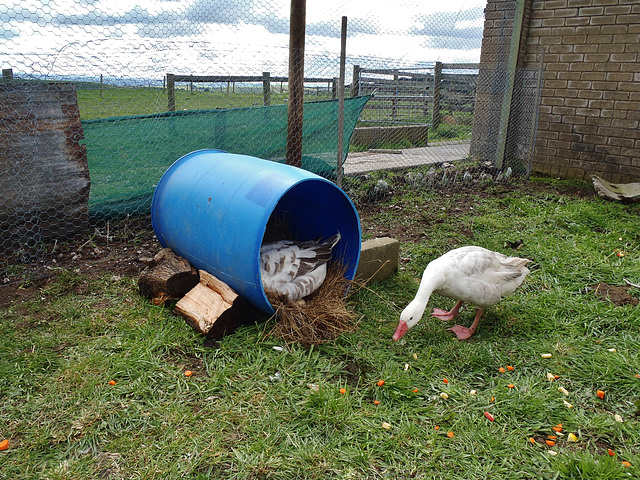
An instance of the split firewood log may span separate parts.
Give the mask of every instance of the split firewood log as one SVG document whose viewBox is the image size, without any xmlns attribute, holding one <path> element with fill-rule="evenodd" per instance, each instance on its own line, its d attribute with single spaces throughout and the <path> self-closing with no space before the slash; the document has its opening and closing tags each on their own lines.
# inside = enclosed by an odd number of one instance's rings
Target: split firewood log
<svg viewBox="0 0 640 480">
<path fill-rule="evenodd" d="M 235 330 L 238 326 L 257 322 L 259 318 L 258 313 L 228 285 L 206 271 L 199 270 L 200 282 L 181 299 L 176 303 L 175 312 L 184 318 L 186 322 L 199 332 L 211 339 L 219 339 Z"/>
<path fill-rule="evenodd" d="M 168 300 L 173 300 L 180 299 L 195 286 L 199 283 L 199 276 L 197 270 L 191 266 L 188 261 L 178 256 L 170 248 L 164 248 L 150 260 L 140 259 L 148 265 L 141 274 L 138 283 L 141 294 L 151 299 L 154 304 L 162 305 Z"/>
</svg>

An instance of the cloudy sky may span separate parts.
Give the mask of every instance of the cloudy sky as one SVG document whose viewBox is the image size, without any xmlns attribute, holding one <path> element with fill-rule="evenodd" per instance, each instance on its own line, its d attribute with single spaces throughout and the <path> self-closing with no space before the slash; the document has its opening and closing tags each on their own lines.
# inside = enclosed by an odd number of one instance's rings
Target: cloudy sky
<svg viewBox="0 0 640 480">
<path fill-rule="evenodd" d="M 124 78 L 161 78 L 166 73 L 236 75 L 260 75 L 264 70 L 276 75 L 287 75 L 288 57 L 290 0 L 139 0 L 136 4 L 130 0 L 5 0 L 0 7 L 0 63 L 2 67 L 41 78 L 57 75 L 103 75 Z M 348 16 L 347 70 L 355 63 L 368 68 L 428 66 L 436 61 L 451 62 L 477 62 L 479 58 L 485 0 L 416 0 L 395 2 L 378 0 L 307 0 L 305 59 L 305 76 L 336 77 L 339 58 L 341 16 Z"/>
</svg>

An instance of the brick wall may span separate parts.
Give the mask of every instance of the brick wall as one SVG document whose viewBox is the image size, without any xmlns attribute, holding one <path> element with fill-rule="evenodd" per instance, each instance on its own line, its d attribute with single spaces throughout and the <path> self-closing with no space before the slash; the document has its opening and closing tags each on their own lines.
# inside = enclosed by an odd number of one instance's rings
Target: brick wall
<svg viewBox="0 0 640 480">
<path fill-rule="evenodd" d="M 526 0 L 519 60 L 519 67 L 536 68 L 542 61 L 543 77 L 537 130 L 532 159 L 532 172 L 567 178 L 589 178 L 592 173 L 598 173 L 611 182 L 640 181 L 640 2 L 636 0 Z M 491 70 L 491 59 L 485 52 L 485 41 L 496 35 L 496 28 L 502 29 L 502 35 L 511 35 L 504 28 L 505 20 L 490 18 L 516 4 L 514 0 L 489 0 L 487 5 L 482 63 Z"/>
<path fill-rule="evenodd" d="M 544 62 L 544 73 L 537 136 L 533 159 L 533 171 L 561 177 L 588 178 L 592 173 L 600 172 L 609 180 L 615 182 L 640 180 L 640 4 L 637 0 L 546 0 L 532 2 L 526 42 L 525 64 Z"/>
</svg>

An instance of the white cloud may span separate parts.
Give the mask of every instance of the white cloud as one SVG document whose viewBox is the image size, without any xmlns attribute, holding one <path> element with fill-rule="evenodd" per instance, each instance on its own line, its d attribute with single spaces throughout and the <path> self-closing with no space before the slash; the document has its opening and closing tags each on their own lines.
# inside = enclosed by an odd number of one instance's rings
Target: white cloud
<svg viewBox="0 0 640 480">
<path fill-rule="evenodd" d="M 133 6 L 129 0 L 10 0 L 7 5 L 0 6 L 0 60 L 4 68 L 11 66 L 14 70 L 40 76 L 75 73 L 95 75 L 112 71 L 123 77 L 162 76 L 169 70 L 179 73 L 259 74 L 267 70 L 276 75 L 287 75 L 290 0 L 250 0 L 240 1 L 218 0 L 141 0 Z M 450 0 L 446 2 L 402 1 L 392 4 L 378 0 L 308 0 L 306 17 L 307 27 L 305 73 L 310 76 L 332 76 L 337 64 L 341 18 L 345 14 L 348 19 L 347 61 L 415 64 L 437 61 L 478 61 L 482 33 L 484 0 Z"/>
</svg>

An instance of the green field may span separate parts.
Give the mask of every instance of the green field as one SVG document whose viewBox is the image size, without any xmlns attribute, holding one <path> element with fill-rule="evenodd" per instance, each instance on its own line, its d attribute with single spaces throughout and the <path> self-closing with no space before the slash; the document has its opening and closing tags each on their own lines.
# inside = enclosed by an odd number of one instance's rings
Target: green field
<svg viewBox="0 0 640 480">
<path fill-rule="evenodd" d="M 77 93 L 80 112 L 82 120 L 87 120 L 120 116 L 154 114 L 168 112 L 168 100 L 166 91 L 161 88 L 151 87 L 123 88 L 125 87 L 104 88 L 101 93 L 100 88 L 78 89 Z M 236 108 L 258 106 L 263 106 L 262 93 L 237 92 L 228 94 L 224 91 L 207 92 L 198 90 L 191 92 L 185 89 L 176 89 L 176 110 L 202 110 L 224 108 Z M 271 105 L 286 103 L 287 94 L 271 93 Z M 311 98 L 317 99 L 315 95 Z"/>
</svg>

